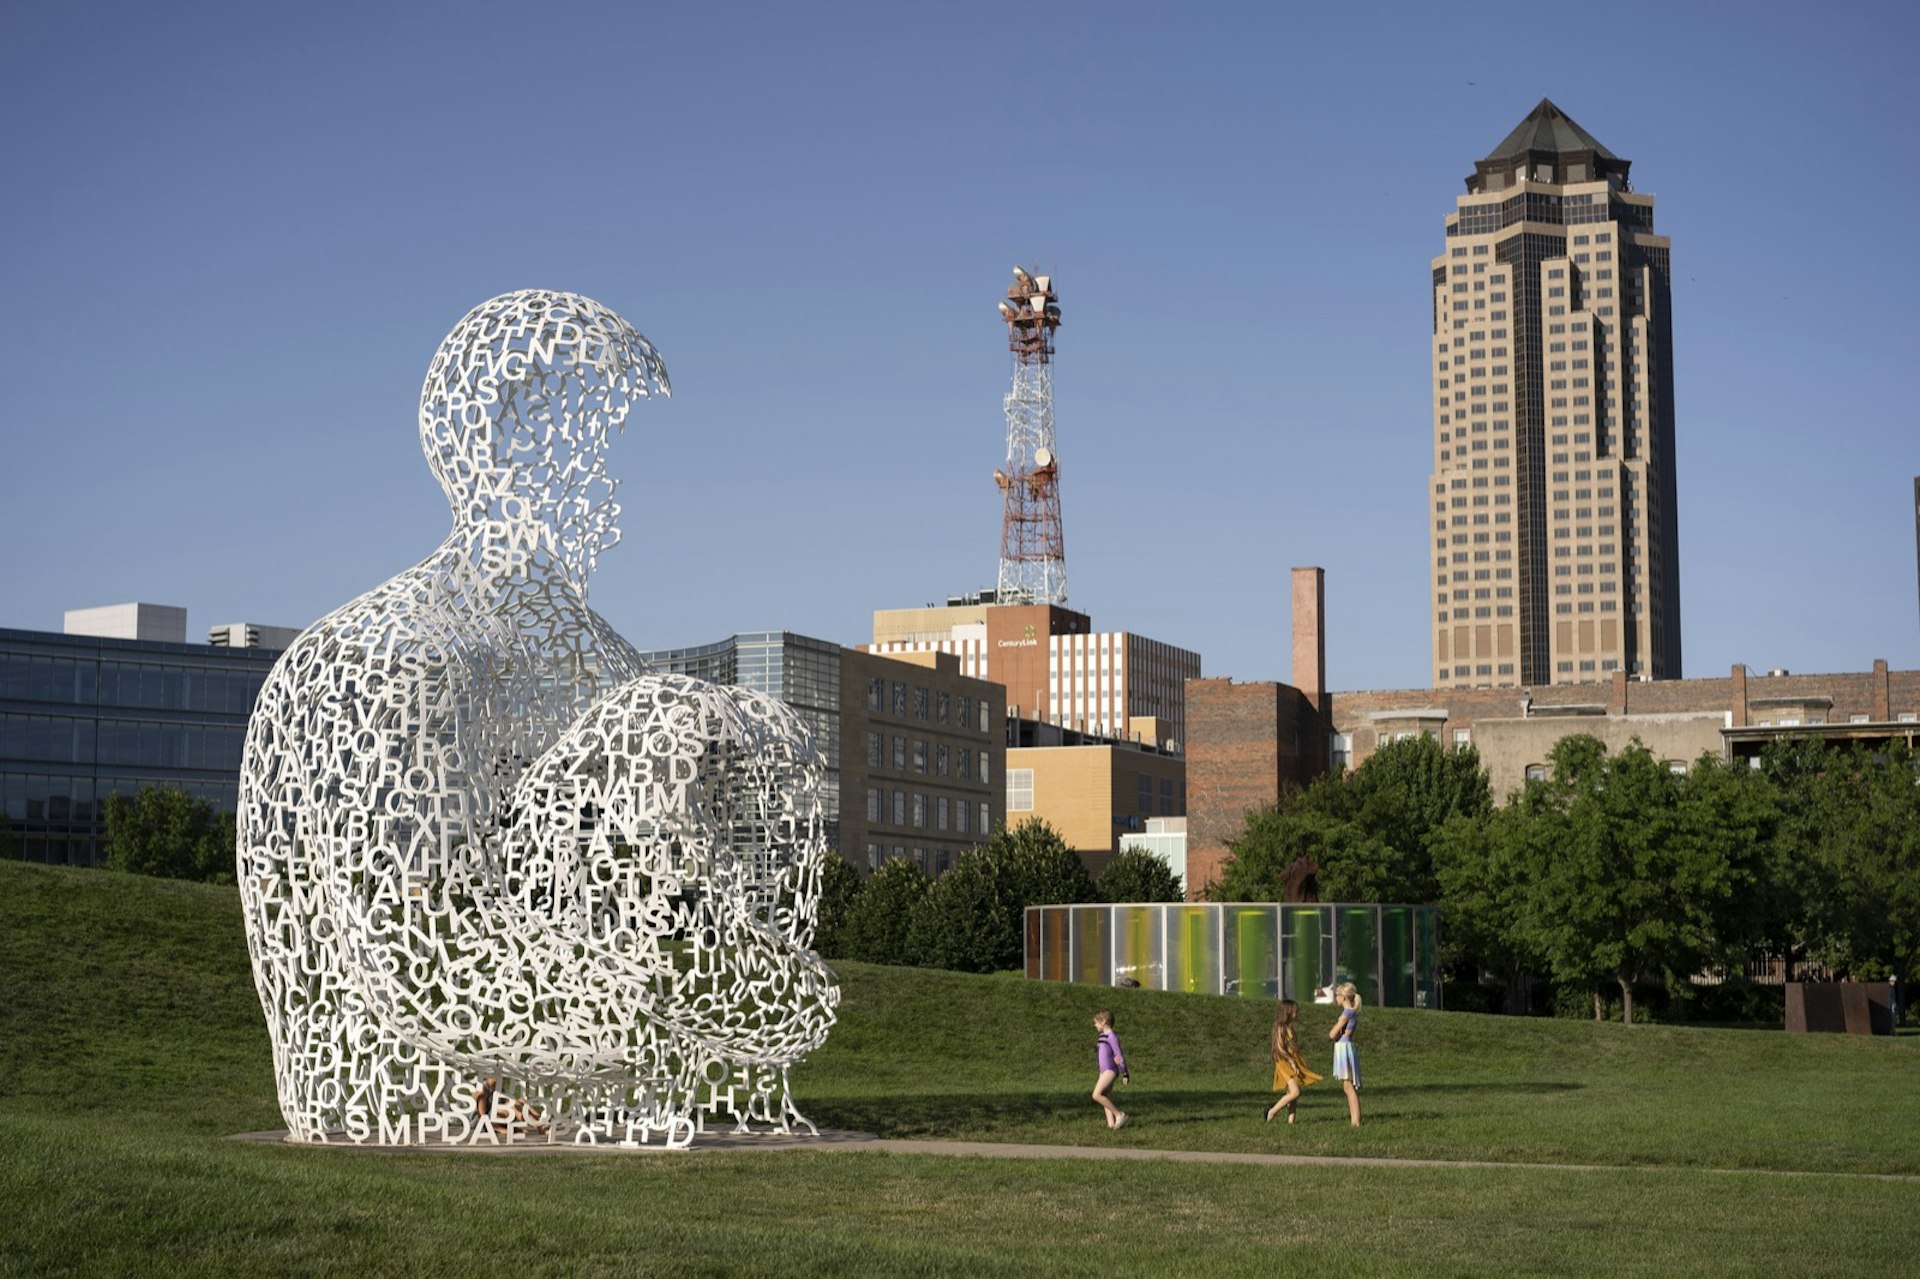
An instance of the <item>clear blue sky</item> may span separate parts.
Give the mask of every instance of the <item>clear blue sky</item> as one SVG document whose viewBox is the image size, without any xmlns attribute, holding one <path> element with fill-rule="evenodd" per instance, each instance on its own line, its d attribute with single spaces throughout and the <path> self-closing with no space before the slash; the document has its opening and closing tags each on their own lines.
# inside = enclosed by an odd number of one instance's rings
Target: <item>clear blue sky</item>
<svg viewBox="0 0 1920 1279">
<path fill-rule="evenodd" d="M 1055 396 L 1072 602 L 1103 628 L 1126 628 L 1201 651 L 1209 674 L 1286 677 L 1290 565 L 1325 565 L 1335 688 L 1422 686 L 1427 680 L 1428 268 L 1464 176 L 1545 94 L 1625 158 L 1674 246 L 1680 515 L 1686 672 L 1722 675 L 1733 661 L 1819 672 L 1920 664 L 1911 481 L 1920 470 L 1912 255 L 1920 202 L 1914 4 L 1507 7 L 1368 5 L 89 4 L 12 2 L 0 14 L 4 423 L 3 626 L 59 630 L 63 609 L 137 599 L 188 606 L 193 629 L 234 619 L 301 626 L 418 559 L 445 534 L 448 516 L 418 451 L 414 404 L 430 352 L 467 307 L 499 291 L 536 286 L 585 292 L 623 313 L 662 348 L 676 396 L 638 411 L 617 452 L 627 541 L 603 560 L 592 602 L 640 646 L 683 644 L 773 626 L 859 643 L 871 613 L 993 581 L 1007 353 L 994 305 L 1016 260 L 1051 269 L 1064 302 Z"/>
</svg>

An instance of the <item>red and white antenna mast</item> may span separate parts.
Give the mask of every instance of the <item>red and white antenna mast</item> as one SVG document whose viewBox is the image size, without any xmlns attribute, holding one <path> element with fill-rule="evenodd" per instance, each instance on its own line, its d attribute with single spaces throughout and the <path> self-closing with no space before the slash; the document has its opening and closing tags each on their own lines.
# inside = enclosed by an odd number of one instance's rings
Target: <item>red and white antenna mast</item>
<svg viewBox="0 0 1920 1279">
<path fill-rule="evenodd" d="M 1063 530 L 1058 487 L 1058 463 L 1054 439 L 1051 388 L 1053 333 L 1062 320 L 1050 277 L 1014 267 L 1014 281 L 998 308 L 1008 327 L 1013 364 L 1011 389 L 1005 399 L 1007 450 L 1005 466 L 994 475 L 1005 500 L 996 600 L 1000 603 L 1063 604 L 1067 602 Z"/>
</svg>

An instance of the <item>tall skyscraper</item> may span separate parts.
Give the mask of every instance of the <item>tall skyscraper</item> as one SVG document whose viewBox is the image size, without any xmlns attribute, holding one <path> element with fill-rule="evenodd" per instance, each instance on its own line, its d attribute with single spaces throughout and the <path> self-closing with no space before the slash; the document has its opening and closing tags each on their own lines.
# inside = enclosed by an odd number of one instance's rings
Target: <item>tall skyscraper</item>
<svg viewBox="0 0 1920 1279">
<path fill-rule="evenodd" d="M 1435 467 L 1432 477 L 1433 681 L 1435 688 L 1594 682 L 1623 669 L 1638 678 L 1682 676 L 1675 474 L 1669 240 L 1653 232 L 1653 197 L 1631 190 L 1628 161 L 1615 155 L 1545 98 L 1470 175 L 1445 225 L 1446 249 L 1432 260 Z"/>
</svg>

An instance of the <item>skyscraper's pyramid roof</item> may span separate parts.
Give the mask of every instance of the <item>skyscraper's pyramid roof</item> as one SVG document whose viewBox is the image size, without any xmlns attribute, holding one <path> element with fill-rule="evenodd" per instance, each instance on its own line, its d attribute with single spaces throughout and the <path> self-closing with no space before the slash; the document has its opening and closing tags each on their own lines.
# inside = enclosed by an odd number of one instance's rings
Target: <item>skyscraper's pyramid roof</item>
<svg viewBox="0 0 1920 1279">
<path fill-rule="evenodd" d="M 1549 100 L 1544 97 L 1528 115 L 1485 159 L 1492 161 L 1536 151 L 1563 153 L 1593 151 L 1599 158 L 1613 160 L 1619 159 Z"/>
</svg>

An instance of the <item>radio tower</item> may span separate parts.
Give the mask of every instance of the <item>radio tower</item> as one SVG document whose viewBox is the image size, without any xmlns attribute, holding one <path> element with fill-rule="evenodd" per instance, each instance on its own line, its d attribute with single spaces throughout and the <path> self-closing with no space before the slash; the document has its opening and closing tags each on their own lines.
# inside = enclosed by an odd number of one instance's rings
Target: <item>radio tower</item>
<svg viewBox="0 0 1920 1279">
<path fill-rule="evenodd" d="M 996 597 L 998 603 L 1065 604 L 1067 600 L 1063 530 L 1059 497 L 1057 456 L 1054 449 L 1051 377 L 1054 329 L 1060 324 L 1060 310 L 1048 275 L 1031 274 L 1016 265 L 1014 281 L 998 308 L 1008 327 L 1013 363 L 1011 388 L 1004 401 L 1007 425 L 1006 465 L 993 476 L 1004 497 L 1003 531 Z"/>
</svg>

